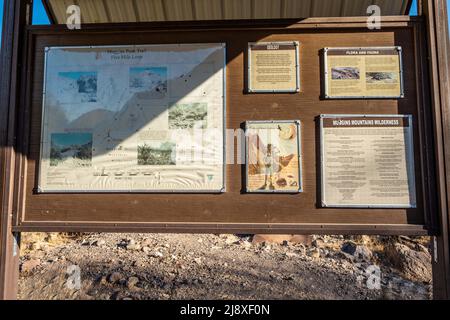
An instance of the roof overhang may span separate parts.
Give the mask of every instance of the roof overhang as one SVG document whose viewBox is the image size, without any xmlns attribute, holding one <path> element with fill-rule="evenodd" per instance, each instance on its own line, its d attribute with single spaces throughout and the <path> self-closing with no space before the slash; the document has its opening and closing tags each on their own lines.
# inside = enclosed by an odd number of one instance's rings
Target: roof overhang
<svg viewBox="0 0 450 320">
<path fill-rule="evenodd" d="M 80 7 L 82 23 L 105 23 L 136 22 L 193 21 L 214 20 L 289 19 L 317 17 L 367 16 L 367 8 L 371 5 L 379 5 L 382 16 L 408 15 L 413 0 L 42 0 L 52 23 L 65 24 L 68 16 L 66 12 L 68 7 L 74 4 Z"/>
</svg>

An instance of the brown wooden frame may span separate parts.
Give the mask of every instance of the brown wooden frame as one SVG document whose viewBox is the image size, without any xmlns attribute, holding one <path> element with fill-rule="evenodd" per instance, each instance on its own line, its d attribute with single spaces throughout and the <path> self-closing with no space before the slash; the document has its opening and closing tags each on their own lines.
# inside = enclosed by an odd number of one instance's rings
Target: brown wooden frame
<svg viewBox="0 0 450 320">
<path fill-rule="evenodd" d="M 425 213 L 424 223 L 419 225 L 371 224 L 334 224 L 210 223 L 144 223 L 94 222 L 40 221 L 23 221 L 25 173 L 28 136 L 18 129 L 30 117 L 28 107 L 31 102 L 30 90 L 32 75 L 32 44 L 27 35 L 52 33 L 56 35 L 85 32 L 115 34 L 118 30 L 134 33 L 151 28 L 155 32 L 171 29 L 180 32 L 196 30 L 215 30 L 226 27 L 230 32 L 247 28 L 262 28 L 266 30 L 279 30 L 281 24 L 285 29 L 313 30 L 365 28 L 365 18 L 311 18 L 295 23 L 291 21 L 232 21 L 222 22 L 219 26 L 213 22 L 87 25 L 80 31 L 70 31 L 61 26 L 24 28 L 30 23 L 30 1 L 5 0 L 5 25 L 2 44 L 1 67 L 1 101 L 8 101 L 1 105 L 0 122 L 0 188 L 1 192 L 0 259 L 0 299 L 14 298 L 17 289 L 18 255 L 14 255 L 15 239 L 13 232 L 44 231 L 77 231 L 114 232 L 122 231 L 143 232 L 213 232 L 286 233 L 369 234 L 395 234 L 434 235 L 435 255 L 433 256 L 434 288 L 435 298 L 450 298 L 449 230 L 450 179 L 450 112 L 448 31 L 445 15 L 447 11 L 445 0 L 422 0 L 424 18 L 396 17 L 382 17 L 382 28 L 410 28 L 414 36 L 415 63 L 414 74 L 421 81 L 416 81 L 417 104 L 421 106 L 422 120 L 418 127 L 421 150 L 421 161 L 420 172 L 425 183 L 421 191 L 429 196 L 423 207 Z"/>
<path fill-rule="evenodd" d="M 439 231 L 432 241 L 433 249 L 433 290 L 435 299 L 450 299 L 450 220 L 449 216 L 450 202 L 450 82 L 450 48 L 446 0 L 423 0 L 423 12 L 427 19 L 427 33 L 430 75 L 429 81 L 434 117 L 433 121 L 436 127 L 435 140 L 435 153 L 437 161 L 437 171 L 436 182 L 439 202 L 436 220 Z"/>
<path fill-rule="evenodd" d="M 18 156 L 15 146 L 16 139 L 15 134 L 16 107 L 20 102 L 19 90 L 20 86 L 20 80 L 26 70 L 20 67 L 22 57 L 25 49 L 23 45 L 25 33 L 25 26 L 31 24 L 31 2 L 24 1 L 4 0 L 4 22 L 0 63 L 1 72 L 0 81 L 0 122 L 0 237 L 0 299 L 16 299 L 19 269 L 19 253 L 20 233 L 12 233 L 14 203 L 17 199 L 14 192 L 17 168 L 16 163 Z"/>
<path fill-rule="evenodd" d="M 434 212 L 435 194 L 432 184 L 424 182 L 420 184 L 423 201 L 422 208 L 406 211 L 416 222 L 422 219 L 423 223 L 402 223 L 380 218 L 377 223 L 373 222 L 375 216 L 398 216 L 397 221 L 401 220 L 397 209 L 372 209 L 366 210 L 342 209 L 317 209 L 307 213 L 313 215 L 321 211 L 321 216 L 341 214 L 348 212 L 347 222 L 335 222 L 337 218 L 330 218 L 334 222 L 318 223 L 314 222 L 266 221 L 258 222 L 242 221 L 210 220 L 206 222 L 196 218 L 191 221 L 177 221 L 173 218 L 166 220 L 145 220 L 143 207 L 134 210 L 143 214 L 135 220 L 124 222 L 125 217 L 107 220 L 101 216 L 80 208 L 76 214 L 76 220 L 64 218 L 56 212 L 60 210 L 50 204 L 57 198 L 47 195 L 38 195 L 50 205 L 44 209 L 40 203 L 35 210 L 54 212 L 57 218 L 41 219 L 39 213 L 32 213 L 37 219 L 29 218 L 29 209 L 33 204 L 24 197 L 40 199 L 29 191 L 34 182 L 26 178 L 33 175 L 33 169 L 27 173 L 27 159 L 23 158 L 20 166 L 24 169 L 17 175 L 19 187 L 16 192 L 24 195 L 16 204 L 13 230 L 18 232 L 34 230 L 45 231 L 83 231 L 182 232 L 286 233 L 303 233 L 388 234 L 402 234 L 419 235 L 434 234 L 436 230 L 432 217 Z M 32 70 L 43 64 L 42 60 L 34 62 L 35 42 L 42 38 L 49 39 L 55 38 L 58 45 L 74 45 L 95 37 L 109 38 L 112 33 L 116 39 L 122 34 L 131 40 L 139 30 L 141 39 L 144 33 L 146 39 L 153 35 L 167 34 L 184 32 L 184 37 L 190 33 L 207 34 L 216 32 L 229 33 L 236 31 L 270 34 L 287 32 L 292 36 L 297 32 L 310 33 L 321 30 L 326 33 L 337 29 L 350 32 L 366 32 L 366 18 L 353 18 L 313 18 L 300 21 L 289 20 L 275 21 L 228 21 L 219 23 L 210 21 L 174 23 L 153 23 L 97 25 L 87 25 L 80 31 L 67 30 L 64 26 L 41 26 L 29 28 L 27 62 Z M 416 91 L 427 68 L 419 62 L 424 61 L 420 49 L 422 45 L 416 36 L 423 27 L 423 19 L 408 17 L 384 17 L 382 28 L 395 36 L 397 32 L 403 32 L 415 42 L 409 49 L 408 55 L 416 60 L 416 68 L 410 72 L 410 79 L 415 79 L 410 91 Z M 420 133 L 416 135 L 421 166 L 417 173 L 424 178 L 434 171 L 434 159 L 424 152 L 424 142 L 419 139 L 432 135 L 426 98 L 419 94 L 411 100 L 417 105 L 417 128 Z M 39 90 L 35 87 L 42 77 L 33 78 L 33 74 L 27 74 L 25 100 L 21 106 L 22 124 L 29 123 L 34 109 L 40 108 L 39 103 L 33 103 L 33 109 L 28 108 L 32 101 L 39 101 Z M 25 136 L 17 140 L 22 142 L 17 148 L 24 154 L 29 154 L 28 144 L 36 144 L 37 131 L 29 132 L 26 125 L 20 127 L 18 131 Z M 79 202 L 86 203 L 94 197 L 102 198 L 106 203 L 110 198 L 106 195 L 78 196 Z M 373 220 L 359 219 L 359 223 L 350 223 L 350 217 L 356 213 L 364 213 Z M 139 201 L 149 201 L 155 195 L 145 195 L 145 199 L 134 194 L 128 197 L 123 196 L 126 202 L 134 196 Z M 383 101 L 371 102 L 373 106 L 363 110 L 370 110 L 383 105 Z M 186 198 L 186 196 L 167 195 L 173 200 Z M 180 211 L 181 216 L 186 206 L 179 206 L 171 210 Z M 397 102 L 390 101 L 392 111 L 398 108 Z M 33 96 L 29 95 L 33 85 L 38 93 Z M 210 196 L 219 199 L 229 195 Z M 49 44 L 46 39 L 39 44 L 42 50 L 42 43 Z M 242 199 L 251 195 L 236 195 Z M 268 195 L 264 198 L 278 197 L 279 195 Z M 77 202 L 71 202 L 71 206 L 78 207 Z M 101 44 L 115 44 L 107 40 Z M 238 69 L 240 74 L 245 71 L 243 67 Z M 258 217 L 259 212 L 252 212 L 254 217 Z M 242 121 L 259 119 L 241 118 Z M 317 103 L 322 103 L 317 93 Z M 234 171 L 233 176 L 239 176 L 238 171 Z M 204 42 L 210 42 L 212 35 Z M 203 210 L 197 203 L 197 210 Z M 94 43 L 84 43 L 84 45 L 98 44 Z M 425 216 L 418 220 L 419 214 Z M 29 140 L 30 133 L 34 142 Z M 244 88 L 233 88 L 237 91 Z M 260 98 L 252 95 L 252 99 Z M 65 195 L 57 195 L 62 199 Z M 225 39 L 216 38 L 221 42 Z M 310 160 L 310 166 L 315 162 Z M 409 61 L 414 64 L 414 60 Z"/>
</svg>

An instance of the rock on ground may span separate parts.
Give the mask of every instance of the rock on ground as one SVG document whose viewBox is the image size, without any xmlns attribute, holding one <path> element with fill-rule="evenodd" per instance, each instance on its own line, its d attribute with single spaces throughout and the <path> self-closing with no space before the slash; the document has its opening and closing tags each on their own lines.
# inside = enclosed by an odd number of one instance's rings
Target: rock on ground
<svg viewBox="0 0 450 320">
<path fill-rule="evenodd" d="M 150 299 L 430 299 L 431 285 L 420 281 L 414 281 L 409 277 L 411 269 L 415 268 L 413 262 L 400 263 L 400 268 L 387 259 L 384 250 L 385 239 L 375 238 L 313 236 L 311 243 L 292 243 L 284 240 L 282 244 L 263 242 L 254 244 L 250 235 L 142 234 L 81 234 L 74 237 L 60 235 L 49 237 L 25 238 L 22 243 L 19 299 L 97 299 L 101 300 Z M 424 275 L 429 272 L 427 262 L 422 257 L 423 246 L 415 249 L 395 246 L 392 252 L 402 252 L 420 261 Z M 341 250 L 344 244 L 350 241 L 356 245 L 352 254 Z M 359 252 L 366 258 L 360 260 Z"/>
<path fill-rule="evenodd" d="M 432 281 L 431 255 L 426 249 L 419 246 L 417 248 L 420 250 L 414 250 L 402 243 L 391 243 L 386 246 L 385 250 L 388 261 L 392 263 L 392 265 L 400 270 L 405 276 L 407 278 L 414 281 L 420 281 L 428 283 Z"/>
</svg>

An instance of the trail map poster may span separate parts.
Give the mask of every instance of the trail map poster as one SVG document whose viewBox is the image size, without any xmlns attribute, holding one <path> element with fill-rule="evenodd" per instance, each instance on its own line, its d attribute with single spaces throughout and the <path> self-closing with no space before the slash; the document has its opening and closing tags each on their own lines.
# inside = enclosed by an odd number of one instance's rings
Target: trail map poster
<svg viewBox="0 0 450 320">
<path fill-rule="evenodd" d="M 224 110 L 225 44 L 173 44 L 163 45 L 80 47 L 52 47 L 46 48 L 42 130 L 38 188 L 39 192 L 218 192 L 224 191 Z"/>
<path fill-rule="evenodd" d="M 247 192 L 281 192 L 296 193 L 302 191 L 301 167 L 300 128 L 300 121 L 250 121 L 246 123 L 246 134 L 247 142 L 246 146 L 247 188 Z"/>
<path fill-rule="evenodd" d="M 353 207 L 412 208 L 416 207 L 416 193 L 415 188 L 412 116 L 406 115 L 369 115 L 365 116 L 353 115 L 321 115 L 321 124 L 322 206 L 327 207 Z"/>
<path fill-rule="evenodd" d="M 248 92 L 297 92 L 300 90 L 299 75 L 299 43 L 294 41 L 292 42 L 271 42 L 249 43 L 248 54 Z"/>
<path fill-rule="evenodd" d="M 327 48 L 324 50 L 326 75 L 325 76 L 325 98 L 400 98 L 404 96 L 403 89 L 401 47 L 383 47 L 381 48 Z"/>
</svg>

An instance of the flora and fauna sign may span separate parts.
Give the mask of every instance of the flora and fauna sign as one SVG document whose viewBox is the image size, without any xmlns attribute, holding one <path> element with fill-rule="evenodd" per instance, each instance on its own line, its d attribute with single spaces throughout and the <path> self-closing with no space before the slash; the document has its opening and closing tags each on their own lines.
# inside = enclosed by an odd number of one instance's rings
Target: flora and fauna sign
<svg viewBox="0 0 450 320">
<path fill-rule="evenodd" d="M 324 66 L 325 73 L 324 77 L 325 93 L 325 98 L 339 98 L 343 99 L 354 98 L 404 98 L 404 93 L 402 59 L 402 47 L 370 47 L 366 48 L 324 48 Z"/>
</svg>

